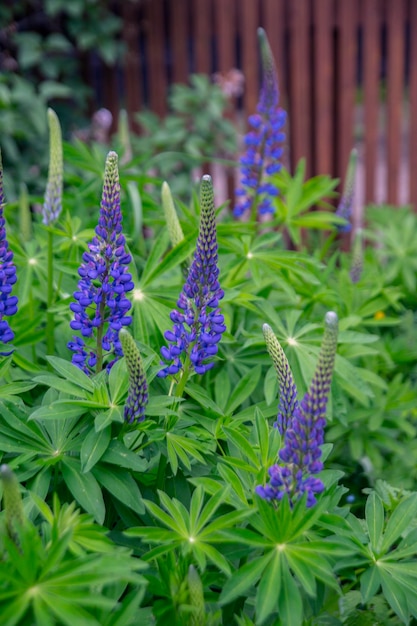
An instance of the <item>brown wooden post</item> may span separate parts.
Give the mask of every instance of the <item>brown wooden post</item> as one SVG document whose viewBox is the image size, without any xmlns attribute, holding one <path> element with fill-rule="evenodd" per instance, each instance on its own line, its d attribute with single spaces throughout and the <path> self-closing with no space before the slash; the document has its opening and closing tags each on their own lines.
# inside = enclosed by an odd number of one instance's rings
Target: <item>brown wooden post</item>
<svg viewBox="0 0 417 626">
<path fill-rule="evenodd" d="M 166 43 L 164 31 L 164 4 L 163 0 L 148 0 L 143 7 L 146 12 L 147 22 L 147 55 L 149 87 L 149 106 L 152 111 L 162 116 L 166 115 L 167 109 L 167 82 L 165 56 L 166 50 Z"/>
<path fill-rule="evenodd" d="M 386 19 L 388 35 L 387 95 L 387 166 L 388 170 L 387 177 L 388 184 L 387 197 L 388 204 L 398 204 L 400 163 L 401 155 L 401 131 L 404 83 L 404 52 L 405 24 L 404 20 L 405 14 L 404 0 L 397 0 L 393 2 L 387 2 L 387 12 Z"/>
<path fill-rule="evenodd" d="M 138 112 L 142 107 L 143 103 L 141 83 L 142 79 L 142 62 L 139 47 L 140 32 L 139 21 L 139 14 L 138 10 L 140 2 L 136 0 L 125 1 L 122 5 L 123 29 L 123 38 L 126 48 L 124 60 L 124 78 L 126 105 L 129 123 L 129 127 L 135 132 L 140 132 L 140 127 L 134 118 L 134 114 Z"/>
<path fill-rule="evenodd" d="M 219 72 L 226 72 L 235 67 L 236 67 L 235 47 L 236 31 L 236 7 L 235 0 L 214 0 L 215 18 L 215 29 L 217 42 L 218 68 Z"/>
<path fill-rule="evenodd" d="M 310 176 L 312 165 L 311 140 L 312 126 L 311 103 L 310 30 L 311 23 L 309 10 L 310 6 L 308 0 L 292 0 L 289 6 L 290 51 L 290 74 L 289 78 L 290 94 L 289 121 L 291 156 L 291 164 L 293 169 L 302 157 L 306 157 L 306 177 Z"/>
<path fill-rule="evenodd" d="M 259 4 L 253 0 L 239 0 L 240 27 L 240 32 L 242 51 L 242 69 L 245 79 L 245 88 L 243 97 L 245 114 L 249 115 L 255 112 L 256 106 L 259 96 L 260 81 L 259 76 L 259 59 L 257 33 L 257 29 L 259 25 Z"/>
<path fill-rule="evenodd" d="M 335 128 L 337 129 L 337 156 L 336 161 L 337 169 L 336 173 L 339 178 L 344 179 L 350 153 L 354 143 L 354 112 L 356 88 L 357 31 L 358 8 L 356 0 L 336 2 L 338 13 L 337 17 L 338 25 L 338 65 L 337 74 L 338 78 L 337 89 L 337 116 Z"/>
<path fill-rule="evenodd" d="M 314 88 L 314 149 L 313 174 L 336 174 L 334 166 L 333 139 L 334 93 L 333 87 L 334 69 L 334 59 L 333 30 L 335 21 L 333 0 L 315 0 L 313 4 L 314 22 L 314 70 L 313 74 Z"/>
<path fill-rule="evenodd" d="M 188 54 L 188 40 L 189 34 L 188 21 L 189 13 L 188 0 L 175 0 L 175 2 L 170 1 L 169 6 L 170 9 L 169 16 L 171 47 L 172 79 L 172 83 L 187 83 L 189 73 Z"/>
<path fill-rule="evenodd" d="M 192 5 L 192 23 L 194 44 L 195 72 L 199 73 L 210 74 L 212 70 L 211 55 L 212 17 L 212 0 L 193 0 Z"/>
<path fill-rule="evenodd" d="M 363 77 L 364 125 L 365 199 L 366 203 L 375 202 L 376 173 L 377 169 L 378 125 L 379 111 L 379 74 L 381 58 L 380 40 L 381 14 L 382 9 L 381 0 L 365 0 L 362 5 L 363 29 Z"/>
<path fill-rule="evenodd" d="M 410 126 L 409 133 L 409 178 L 410 182 L 409 189 L 409 201 L 413 206 L 415 211 L 417 211 L 417 2 L 413 0 L 410 3 L 410 12 L 409 16 L 410 30 L 410 63 L 409 106 L 409 122 Z"/>
</svg>

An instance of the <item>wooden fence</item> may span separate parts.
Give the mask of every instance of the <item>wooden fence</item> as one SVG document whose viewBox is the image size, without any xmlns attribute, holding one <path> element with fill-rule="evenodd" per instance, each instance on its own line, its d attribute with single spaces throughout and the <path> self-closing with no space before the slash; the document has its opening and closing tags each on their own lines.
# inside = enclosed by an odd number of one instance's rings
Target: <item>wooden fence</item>
<svg viewBox="0 0 417 626">
<path fill-rule="evenodd" d="M 327 173 L 343 177 L 351 147 L 358 146 L 361 165 L 363 201 L 386 201 L 393 204 L 408 201 L 417 206 L 417 0 L 119 0 L 119 8 L 124 22 L 123 34 L 126 50 L 123 68 L 105 68 L 104 105 L 116 113 L 120 106 L 126 106 L 129 116 L 146 106 L 163 116 L 167 111 L 167 91 L 172 82 L 186 82 L 190 73 L 226 72 L 232 68 L 243 70 L 246 90 L 238 104 L 246 116 L 255 110 L 260 86 L 260 69 L 256 30 L 261 25 L 267 32 L 275 58 L 279 76 L 283 107 L 288 111 L 289 158 L 291 168 L 302 157 L 307 157 L 307 175 Z"/>
</svg>

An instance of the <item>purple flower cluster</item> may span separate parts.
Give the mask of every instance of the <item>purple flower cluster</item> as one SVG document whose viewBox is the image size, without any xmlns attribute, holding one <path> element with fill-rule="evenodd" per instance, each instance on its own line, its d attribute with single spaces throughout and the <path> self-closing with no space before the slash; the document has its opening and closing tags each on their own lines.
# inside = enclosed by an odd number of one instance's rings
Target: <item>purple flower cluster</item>
<svg viewBox="0 0 417 626">
<path fill-rule="evenodd" d="M 145 411 L 148 400 L 148 386 L 146 378 L 140 353 L 132 337 L 127 330 L 123 329 L 119 332 L 119 336 L 126 361 L 129 377 L 129 388 L 128 395 L 124 409 L 124 420 L 130 424 L 143 421 L 145 417 Z"/>
<path fill-rule="evenodd" d="M 219 340 L 226 329 L 223 316 L 220 311 L 219 302 L 224 295 L 218 280 L 219 272 L 217 264 L 217 243 L 213 189 L 211 177 L 207 175 L 202 178 L 200 193 L 201 213 L 199 234 L 193 260 L 185 284 L 177 302 L 178 310 L 172 311 L 170 317 L 174 324 L 171 330 L 164 333 L 169 345 L 161 348 L 161 355 L 167 363 L 162 362 L 163 367 L 158 374 L 159 378 L 178 374 L 183 368 L 186 360 L 189 359 L 189 366 L 198 374 L 203 374 L 214 366 L 213 361 L 206 362 L 217 354 Z"/>
<path fill-rule="evenodd" d="M 18 297 L 11 295 L 13 287 L 17 280 L 15 266 L 13 262 L 13 253 L 9 248 L 8 242 L 6 238 L 6 233 L 4 213 L 5 199 L 3 189 L 3 174 L 2 161 L 0 152 L 0 342 L 5 344 L 14 340 L 14 334 L 4 317 L 9 317 L 13 315 L 17 312 Z M 1 352 L 1 356 L 7 356 L 11 352 Z"/>
<path fill-rule="evenodd" d="M 239 217 L 248 210 L 253 213 L 257 211 L 261 214 L 274 213 L 272 198 L 278 195 L 278 188 L 267 178 L 279 171 L 281 167 L 279 160 L 283 152 L 282 144 L 285 139 L 285 135 L 282 130 L 286 120 L 286 112 L 278 106 L 279 94 L 277 77 L 272 54 L 264 29 L 258 29 L 261 52 L 263 72 L 263 81 L 256 114 L 249 117 L 248 121 L 251 129 L 244 139 L 245 147 L 245 154 L 240 158 L 241 172 L 241 188 L 237 189 L 236 194 L 237 199 L 234 211 L 235 216 Z"/>
<path fill-rule="evenodd" d="M 338 321 L 337 315 L 333 312 L 327 312 L 325 319 L 325 333 L 315 373 L 309 389 L 300 403 L 295 405 L 294 413 L 284 433 L 284 446 L 280 451 L 279 455 L 281 463 L 274 465 L 268 469 L 270 479 L 269 484 L 264 486 L 258 486 L 255 493 L 269 501 L 282 499 L 286 493 L 292 502 L 307 494 L 307 507 L 313 506 L 316 501 L 316 495 L 324 491 L 324 485 L 315 475 L 323 469 L 320 446 L 324 443 L 324 434 L 326 409 L 333 371 L 337 343 Z M 293 402 L 292 391 L 290 386 L 290 398 L 286 404 Z"/>
<path fill-rule="evenodd" d="M 118 170 L 118 160 L 116 152 L 109 152 L 106 161 L 103 190 L 98 224 L 95 230 L 96 235 L 88 245 L 88 251 L 83 254 L 83 262 L 78 271 L 80 278 L 77 289 L 74 293 L 75 301 L 69 306 L 75 315 L 70 325 L 73 330 L 81 332 L 81 338 L 74 336 L 72 341 L 68 343 L 68 348 L 74 352 L 72 362 L 88 374 L 95 367 L 99 372 L 102 368 L 103 351 L 107 353 L 113 352 L 116 358 L 123 354 L 118 334 L 122 327 L 130 325 L 132 319 L 128 314 L 132 304 L 125 295 L 135 287 L 127 267 L 132 257 L 125 251 L 125 238 L 122 232 L 122 216 L 120 206 L 120 188 Z M 96 345 L 92 348 L 86 346 L 85 340 L 93 337 L 96 332 Z"/>
<path fill-rule="evenodd" d="M 344 187 L 341 199 L 335 213 L 339 217 L 344 218 L 348 222 L 344 225 L 338 225 L 337 230 L 342 233 L 347 233 L 351 231 L 352 226 L 351 221 L 354 196 L 357 159 L 357 149 L 352 149 L 349 160 Z"/>
</svg>

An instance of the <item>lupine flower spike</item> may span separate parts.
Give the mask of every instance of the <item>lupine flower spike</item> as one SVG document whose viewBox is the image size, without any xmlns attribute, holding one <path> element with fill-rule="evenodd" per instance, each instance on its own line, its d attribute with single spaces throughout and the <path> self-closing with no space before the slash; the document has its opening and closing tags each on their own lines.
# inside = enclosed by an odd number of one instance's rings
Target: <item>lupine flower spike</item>
<svg viewBox="0 0 417 626">
<path fill-rule="evenodd" d="M 224 295 L 218 280 L 219 272 L 217 264 L 217 244 L 213 188 L 211 177 L 207 175 L 202 178 L 200 193 L 201 215 L 199 233 L 195 252 L 186 282 L 177 302 L 178 309 L 172 311 L 170 316 L 173 323 L 172 331 L 164 333 L 169 345 L 161 348 L 161 355 L 167 363 L 162 362 L 163 367 L 158 374 L 159 378 L 180 373 L 186 376 L 191 369 L 198 374 L 203 374 L 215 365 L 210 359 L 217 354 L 219 340 L 226 329 L 223 316 L 220 311 L 219 302 Z"/>
<path fill-rule="evenodd" d="M 9 249 L 9 245 L 6 236 L 6 231 L 4 214 L 5 200 L 3 188 L 3 171 L 1 153 L 0 151 L 0 343 L 6 344 L 14 340 L 14 333 L 11 329 L 8 322 L 5 318 L 13 316 L 17 311 L 18 297 L 11 295 L 13 287 L 17 280 L 15 266 L 13 262 L 13 252 Z M 6 356 L 12 352 L 1 352 L 0 355 Z"/>
<path fill-rule="evenodd" d="M 127 314 L 132 305 L 125 295 L 134 288 L 131 275 L 127 270 L 132 257 L 125 250 L 125 238 L 122 232 L 122 216 L 120 206 L 120 191 L 117 153 L 109 152 L 106 161 L 103 190 L 98 224 L 95 230 L 96 235 L 88 245 L 88 251 L 83 254 L 83 262 L 78 271 L 80 278 L 77 289 L 74 293 L 75 302 L 69 305 L 75 316 L 70 324 L 72 329 L 81 333 L 81 337 L 74 336 L 68 346 L 74 353 L 71 361 L 88 374 L 95 368 L 97 372 L 102 370 L 104 353 L 112 353 L 115 358 L 107 367 L 123 354 L 119 338 L 119 332 L 122 327 L 130 325 L 132 318 Z M 95 336 L 95 345 L 87 347 L 85 342 Z"/>
<path fill-rule="evenodd" d="M 277 186 L 270 180 L 270 176 L 282 169 L 279 160 L 283 152 L 282 144 L 285 139 L 285 135 L 282 130 L 286 120 L 286 113 L 279 105 L 279 93 L 277 76 L 273 56 L 264 29 L 258 28 L 258 36 L 260 45 L 263 74 L 262 86 L 256 114 L 249 117 L 248 122 L 252 130 L 245 136 L 245 154 L 240 158 L 241 174 L 241 187 L 237 189 L 236 194 L 237 199 L 234 209 L 235 216 L 239 217 L 247 211 L 251 211 L 251 217 L 255 220 L 258 212 L 262 214 L 274 213 L 272 199 L 279 194 Z"/>
<path fill-rule="evenodd" d="M 53 223 L 60 215 L 62 208 L 63 170 L 63 161 L 62 138 L 60 123 L 56 114 L 50 107 L 48 110 L 48 117 L 50 141 L 50 153 L 48 178 L 44 202 L 42 210 L 43 222 L 46 225 Z"/>
<path fill-rule="evenodd" d="M 279 431 L 281 435 L 284 435 L 290 423 L 295 410 L 298 406 L 297 397 L 297 390 L 287 358 L 281 346 L 271 328 L 268 324 L 264 324 L 263 328 L 263 332 L 267 348 L 277 373 L 279 385 L 279 402 L 277 420 L 274 425 Z"/>
<path fill-rule="evenodd" d="M 148 400 L 148 386 L 146 378 L 140 353 L 133 338 L 126 329 L 122 329 L 119 334 L 119 337 L 125 357 L 129 376 L 129 388 L 127 400 L 124 409 L 124 417 L 125 421 L 131 424 L 135 422 L 140 422 L 144 420 L 145 414 L 145 410 Z"/>
<path fill-rule="evenodd" d="M 162 204 L 166 223 L 171 243 L 173 247 L 179 244 L 185 238 L 176 212 L 171 192 L 167 182 L 163 182 L 161 195 L 162 199 Z"/>
<path fill-rule="evenodd" d="M 352 252 L 352 262 L 350 272 L 350 277 L 353 284 L 359 282 L 363 269 L 363 230 L 359 227 L 355 232 L 353 241 Z"/>
<path fill-rule="evenodd" d="M 19 484 L 15 474 L 8 465 L 2 464 L 0 467 L 0 475 L 3 485 L 3 508 L 5 512 L 5 518 L 6 528 L 9 535 L 16 543 L 17 537 L 16 529 L 24 524 L 25 518 Z"/>
<path fill-rule="evenodd" d="M 293 503 L 307 493 L 307 507 L 313 506 L 316 501 L 316 495 L 324 490 L 324 485 L 315 475 L 323 469 L 323 465 L 320 459 L 322 454 L 320 446 L 324 443 L 324 433 L 326 409 L 333 371 L 337 343 L 338 321 L 336 313 L 328 312 L 325 317 L 325 332 L 316 370 L 309 389 L 300 403 L 296 406 L 291 420 L 284 437 L 284 445 L 279 454 L 280 462 L 269 468 L 270 481 L 268 485 L 256 487 L 256 494 L 269 501 L 281 500 L 286 493 Z"/>
<path fill-rule="evenodd" d="M 347 220 L 346 225 L 338 225 L 337 228 L 339 232 L 347 233 L 351 231 L 352 226 L 351 221 L 354 196 L 356 171 L 357 165 L 357 149 L 352 149 L 349 160 L 342 196 L 335 214 Z"/>
</svg>

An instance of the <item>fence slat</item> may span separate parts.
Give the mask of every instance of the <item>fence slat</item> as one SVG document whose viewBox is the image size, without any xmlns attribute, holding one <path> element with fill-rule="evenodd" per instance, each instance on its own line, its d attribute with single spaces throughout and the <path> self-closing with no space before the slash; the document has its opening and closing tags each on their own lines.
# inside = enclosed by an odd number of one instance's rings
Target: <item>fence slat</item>
<svg viewBox="0 0 417 626">
<path fill-rule="evenodd" d="M 293 0 L 289 7 L 289 30 L 290 34 L 289 47 L 291 72 L 289 78 L 290 96 L 289 119 L 290 132 L 291 162 L 293 169 L 300 158 L 306 157 L 306 177 L 310 176 L 312 163 L 311 152 L 311 128 L 312 118 L 311 114 L 310 45 L 310 28 L 309 3 L 305 0 Z"/>
<path fill-rule="evenodd" d="M 334 166 L 333 141 L 333 129 L 334 99 L 333 82 L 334 76 L 333 72 L 334 56 L 333 50 L 334 4 L 333 0 L 320 0 L 313 3 L 314 33 L 314 71 L 313 75 L 314 89 L 314 164 L 314 174 L 330 174 L 335 175 Z"/>
<path fill-rule="evenodd" d="M 123 37 L 126 47 L 123 70 L 124 70 L 124 77 L 126 108 L 128 113 L 129 125 L 134 132 L 140 132 L 140 127 L 134 119 L 134 114 L 142 108 L 143 102 L 142 90 L 141 86 L 142 82 L 142 70 L 141 57 L 139 53 L 139 38 L 140 36 L 139 23 L 138 3 L 130 2 L 124 2 L 122 6 L 123 28 Z"/>
<path fill-rule="evenodd" d="M 336 87 L 337 109 L 336 127 L 337 155 L 336 161 L 338 177 L 344 177 L 350 152 L 353 147 L 354 133 L 354 111 L 356 87 L 356 75 L 357 43 L 356 36 L 357 32 L 358 8 L 356 0 L 350 0 L 346 2 L 337 2 L 339 35 L 338 40 L 338 83 Z"/>
<path fill-rule="evenodd" d="M 379 75 L 381 55 L 380 42 L 380 26 L 381 4 L 380 0 L 367 0 L 362 4 L 363 28 L 363 86 L 364 108 L 364 137 L 365 159 L 365 203 L 375 202 L 375 194 L 377 159 L 378 131 L 379 105 Z"/>
<path fill-rule="evenodd" d="M 417 59 L 417 4 L 414 0 L 410 0 L 410 12 L 409 16 L 410 24 L 410 50 L 409 105 L 409 122 L 410 126 L 409 131 L 409 179 L 410 183 L 409 188 L 409 201 L 413 204 L 415 212 L 417 209 L 417 64 L 414 59 Z"/>
<path fill-rule="evenodd" d="M 387 200 L 390 205 L 398 202 L 400 161 L 401 157 L 401 126 L 404 79 L 404 37 L 405 33 L 404 14 L 404 0 L 396 0 L 396 2 L 387 2 L 388 49 L 387 82 L 387 164 L 388 172 L 387 179 L 388 183 Z"/>
<path fill-rule="evenodd" d="M 171 74 L 173 83 L 187 83 L 189 71 L 188 66 L 188 39 L 189 35 L 188 20 L 188 0 L 176 0 L 175 4 L 171 3 L 169 17 L 171 44 Z"/>
<path fill-rule="evenodd" d="M 242 54 L 242 68 L 245 79 L 245 86 L 243 98 L 245 114 L 247 115 L 252 114 L 255 110 L 259 94 L 259 60 L 257 36 L 257 28 L 259 24 L 258 3 L 251 0 L 240 0 L 239 4 L 240 14 L 240 31 Z"/>
<path fill-rule="evenodd" d="M 212 59 L 211 48 L 212 24 L 212 0 L 193 0 L 192 5 L 192 17 L 194 45 L 195 66 L 193 71 L 199 73 L 210 74 L 212 71 L 211 57 Z"/>
<path fill-rule="evenodd" d="M 163 0 L 152 0 L 144 4 L 144 9 L 146 12 L 148 31 L 147 42 L 147 50 L 148 56 L 147 60 L 148 70 L 149 92 L 149 105 L 151 110 L 160 115 L 165 115 L 167 111 L 167 84 L 165 52 L 164 13 L 164 4 Z"/>
<path fill-rule="evenodd" d="M 237 66 L 235 53 L 236 35 L 236 11 L 235 0 L 215 0 L 214 4 L 215 14 L 215 26 L 217 45 L 217 59 L 218 71 L 222 72 L 226 72 Z"/>
</svg>

